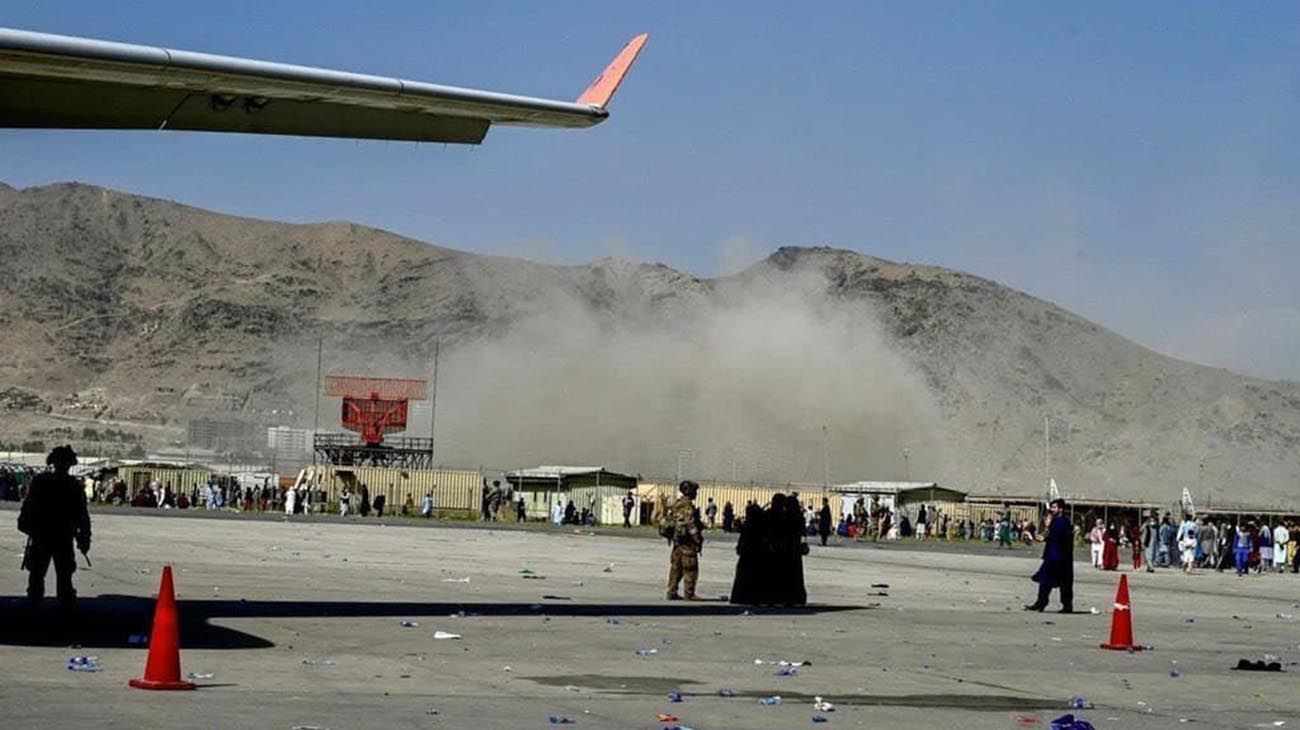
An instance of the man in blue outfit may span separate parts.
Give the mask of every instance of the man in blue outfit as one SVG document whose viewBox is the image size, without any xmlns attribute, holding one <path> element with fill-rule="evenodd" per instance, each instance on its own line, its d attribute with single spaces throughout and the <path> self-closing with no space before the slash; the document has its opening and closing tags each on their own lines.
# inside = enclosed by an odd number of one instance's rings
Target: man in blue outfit
<svg viewBox="0 0 1300 730">
<path fill-rule="evenodd" d="M 1037 600 L 1032 604 L 1024 606 L 1025 610 L 1042 612 L 1047 606 L 1051 590 L 1058 587 L 1062 606 L 1061 613 L 1073 613 L 1073 531 L 1068 518 L 1064 515 L 1065 505 L 1063 499 L 1053 499 L 1049 506 L 1051 516 L 1044 547 L 1041 566 L 1031 579 L 1039 584 Z"/>
</svg>

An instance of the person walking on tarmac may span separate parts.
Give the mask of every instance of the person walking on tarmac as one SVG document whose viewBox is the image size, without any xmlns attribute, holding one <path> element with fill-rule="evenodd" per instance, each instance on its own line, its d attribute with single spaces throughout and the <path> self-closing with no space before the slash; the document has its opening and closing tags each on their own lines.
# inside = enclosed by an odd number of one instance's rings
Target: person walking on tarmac
<svg viewBox="0 0 1300 730">
<path fill-rule="evenodd" d="M 1073 531 L 1068 518 L 1064 515 L 1065 501 L 1059 498 L 1051 501 L 1049 507 L 1051 517 L 1045 541 L 1041 566 L 1031 579 L 1038 583 L 1038 599 L 1032 604 L 1024 606 L 1024 610 L 1042 612 L 1047 606 L 1051 590 L 1058 587 L 1062 606 L 1061 613 L 1073 613 Z"/>
<path fill-rule="evenodd" d="M 29 537 L 22 567 L 29 571 L 27 595 L 32 608 L 38 608 L 45 592 L 45 578 L 52 560 L 56 571 L 56 594 L 62 609 L 70 612 L 75 609 L 76 593 L 71 579 L 76 567 L 73 545 L 84 554 L 88 553 L 91 541 L 91 526 L 84 489 L 81 483 L 69 474 L 70 468 L 77 464 L 76 454 L 69 445 L 54 448 L 45 461 L 54 470 L 37 475 L 32 481 L 18 517 L 18 529 Z"/>
<path fill-rule="evenodd" d="M 699 513 L 694 504 L 694 500 L 698 492 L 698 484 L 690 480 L 679 483 L 680 496 L 673 504 L 660 532 L 670 541 L 672 548 L 666 598 L 670 600 L 697 600 L 695 593 L 698 576 L 698 557 L 703 545 L 703 527 Z M 678 584 L 684 582 L 684 596 L 678 594 Z"/>
</svg>

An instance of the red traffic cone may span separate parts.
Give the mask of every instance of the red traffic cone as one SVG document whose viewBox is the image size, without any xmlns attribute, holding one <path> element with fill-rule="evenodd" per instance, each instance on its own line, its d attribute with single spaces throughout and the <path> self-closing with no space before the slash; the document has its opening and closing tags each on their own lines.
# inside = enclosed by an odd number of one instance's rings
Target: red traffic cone
<svg viewBox="0 0 1300 730">
<path fill-rule="evenodd" d="M 1140 651 L 1143 647 L 1134 643 L 1132 620 L 1132 612 L 1126 575 L 1121 575 L 1113 608 L 1111 632 L 1109 642 L 1099 645 L 1104 649 L 1113 650 Z"/>
<path fill-rule="evenodd" d="M 196 684 L 181 680 L 179 645 L 179 620 L 174 591 L 171 565 L 164 566 L 149 642 L 149 650 L 143 679 L 130 679 L 130 686 L 143 689 L 158 690 L 196 690 Z"/>
</svg>

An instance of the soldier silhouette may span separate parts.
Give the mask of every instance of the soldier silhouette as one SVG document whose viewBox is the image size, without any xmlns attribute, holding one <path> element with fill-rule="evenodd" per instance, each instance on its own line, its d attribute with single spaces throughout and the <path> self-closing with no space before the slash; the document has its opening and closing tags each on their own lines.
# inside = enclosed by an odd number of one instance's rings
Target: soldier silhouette
<svg viewBox="0 0 1300 730">
<path fill-rule="evenodd" d="M 18 529 L 29 537 L 22 567 L 29 571 L 28 598 L 32 608 L 38 608 L 45 592 L 45 577 L 52 559 L 56 572 L 56 594 L 62 608 L 69 613 L 75 609 L 76 593 L 71 579 L 76 567 L 73 545 L 85 555 L 90 549 L 91 527 L 83 485 L 68 472 L 78 462 L 72 446 L 55 447 L 45 461 L 54 470 L 37 475 L 32 481 L 18 518 Z"/>
</svg>

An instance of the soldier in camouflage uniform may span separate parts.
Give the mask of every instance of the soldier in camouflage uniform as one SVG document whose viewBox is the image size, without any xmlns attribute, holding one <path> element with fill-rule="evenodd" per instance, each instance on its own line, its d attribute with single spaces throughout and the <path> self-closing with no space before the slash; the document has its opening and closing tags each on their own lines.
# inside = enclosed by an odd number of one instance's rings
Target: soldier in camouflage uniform
<svg viewBox="0 0 1300 730">
<path fill-rule="evenodd" d="M 703 545 L 703 526 L 693 501 L 698 491 L 698 484 L 692 481 L 683 481 L 679 486 L 680 496 L 669 510 L 663 532 L 670 541 L 672 548 L 667 593 L 667 600 L 681 600 L 683 596 L 678 594 L 678 584 L 684 581 L 684 599 L 696 600 L 695 591 L 698 574 L 698 557 Z"/>
</svg>

